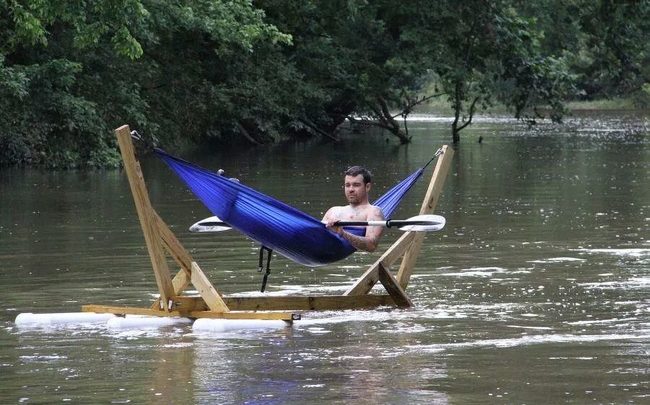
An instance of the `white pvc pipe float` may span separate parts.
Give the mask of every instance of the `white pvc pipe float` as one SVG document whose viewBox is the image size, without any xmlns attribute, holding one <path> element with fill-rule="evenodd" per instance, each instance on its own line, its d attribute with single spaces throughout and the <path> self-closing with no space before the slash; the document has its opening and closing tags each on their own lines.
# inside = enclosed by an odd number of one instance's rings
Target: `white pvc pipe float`
<svg viewBox="0 0 650 405">
<path fill-rule="evenodd" d="M 191 324 L 191 319 L 180 317 L 166 317 L 144 316 L 133 315 L 133 316 L 128 315 L 124 317 L 117 317 L 110 319 L 107 323 L 107 327 L 110 329 L 153 329 L 162 327 Z"/>
<path fill-rule="evenodd" d="M 117 316 L 107 313 L 80 312 L 76 313 L 22 313 L 17 316 L 14 323 L 18 327 L 30 328 L 49 327 L 62 327 L 68 325 L 98 325 L 105 324 L 111 319 Z"/>
<path fill-rule="evenodd" d="M 15 320 L 15 325 L 20 328 L 40 328 L 74 326 L 106 326 L 110 329 L 153 329 L 162 327 L 187 325 L 193 322 L 189 319 L 180 317 L 162 317 L 131 315 L 123 317 L 108 313 L 77 312 L 79 313 L 20 313 Z M 290 323 L 280 320 L 230 319 L 216 319 L 202 318 L 196 320 L 192 326 L 194 332 L 227 332 L 249 330 L 257 330 L 280 329 L 290 327 Z"/>
<path fill-rule="evenodd" d="M 249 330 L 280 329 L 290 327 L 290 323 L 280 320 L 234 319 L 217 319 L 201 318 L 196 320 L 192 326 L 193 332 L 225 332 Z"/>
</svg>

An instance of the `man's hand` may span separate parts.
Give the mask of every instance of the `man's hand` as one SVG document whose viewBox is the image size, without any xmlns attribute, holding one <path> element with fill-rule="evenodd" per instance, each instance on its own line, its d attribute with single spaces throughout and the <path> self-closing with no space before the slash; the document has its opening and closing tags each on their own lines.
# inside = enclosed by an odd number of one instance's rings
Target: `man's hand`
<svg viewBox="0 0 650 405">
<path fill-rule="evenodd" d="M 344 234 L 343 233 L 343 227 L 335 225 L 338 221 L 338 219 L 326 219 L 328 220 L 323 220 L 323 221 L 328 229 L 340 235 Z"/>
</svg>

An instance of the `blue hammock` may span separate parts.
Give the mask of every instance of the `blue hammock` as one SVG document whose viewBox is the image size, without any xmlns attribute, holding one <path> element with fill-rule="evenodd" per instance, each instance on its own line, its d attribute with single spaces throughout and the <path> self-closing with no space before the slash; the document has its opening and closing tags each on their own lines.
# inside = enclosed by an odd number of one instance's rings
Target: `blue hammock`
<svg viewBox="0 0 650 405">
<path fill-rule="evenodd" d="M 230 226 L 267 248 L 271 249 L 300 264 L 311 267 L 325 265 L 345 258 L 355 252 L 355 248 L 346 240 L 334 232 L 328 230 L 321 221 L 286 204 L 240 183 L 168 154 L 156 147 L 155 152 L 188 186 L 210 211 Z M 374 204 L 381 208 L 385 218 L 390 218 L 404 196 L 423 173 L 424 167 L 416 171 L 381 196 Z M 360 235 L 365 234 L 365 228 L 346 228 L 347 231 Z"/>
</svg>

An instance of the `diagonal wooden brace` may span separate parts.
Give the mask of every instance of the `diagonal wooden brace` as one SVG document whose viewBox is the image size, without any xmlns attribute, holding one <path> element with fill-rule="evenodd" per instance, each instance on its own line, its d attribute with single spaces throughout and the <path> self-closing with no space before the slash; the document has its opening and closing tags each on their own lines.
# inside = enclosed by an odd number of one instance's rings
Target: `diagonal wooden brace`
<svg viewBox="0 0 650 405">
<path fill-rule="evenodd" d="M 378 269 L 378 274 L 379 280 L 391 297 L 395 303 L 398 307 L 403 308 L 412 307 L 413 305 L 410 299 L 394 277 L 382 264 L 379 264 Z"/>
<path fill-rule="evenodd" d="M 393 264 L 403 255 L 412 242 L 415 236 L 415 232 L 406 232 L 372 265 L 366 271 L 355 283 L 352 287 L 345 292 L 344 295 L 363 295 L 368 293 L 379 280 L 379 267 L 389 268 Z"/>
</svg>

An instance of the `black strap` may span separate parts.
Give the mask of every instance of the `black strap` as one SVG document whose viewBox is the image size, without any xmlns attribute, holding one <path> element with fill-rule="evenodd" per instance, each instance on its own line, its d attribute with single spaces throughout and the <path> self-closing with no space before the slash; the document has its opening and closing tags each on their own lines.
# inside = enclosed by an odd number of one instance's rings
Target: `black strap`
<svg viewBox="0 0 650 405">
<path fill-rule="evenodd" d="M 442 148 L 439 148 L 434 154 L 434 156 L 424 165 L 422 169 L 424 169 L 429 166 L 430 163 L 440 155 L 444 153 L 443 152 Z"/>
<path fill-rule="evenodd" d="M 264 246 L 261 246 L 259 254 L 259 261 L 258 272 L 262 272 L 264 268 L 263 265 L 264 251 L 268 252 L 266 264 L 266 268 L 263 277 L 261 288 L 260 292 L 264 292 L 267 284 L 268 278 L 271 272 L 270 265 L 271 260 L 272 256 L 272 249 L 268 248 Z"/>
</svg>

